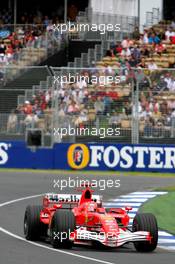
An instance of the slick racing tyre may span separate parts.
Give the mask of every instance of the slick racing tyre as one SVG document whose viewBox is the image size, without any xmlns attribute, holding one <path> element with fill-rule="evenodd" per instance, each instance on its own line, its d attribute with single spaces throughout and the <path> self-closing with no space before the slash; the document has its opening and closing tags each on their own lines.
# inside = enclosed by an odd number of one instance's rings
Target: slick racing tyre
<svg viewBox="0 0 175 264">
<path fill-rule="evenodd" d="M 35 241 L 36 240 L 40 240 L 42 236 L 43 237 L 46 236 L 47 232 L 47 225 L 45 225 L 41 222 L 40 221 L 40 211 L 42 210 L 42 206 L 29 206 L 31 205 L 27 206 L 24 217 L 24 234 L 26 239 L 29 240 Z"/>
<path fill-rule="evenodd" d="M 150 241 L 144 241 L 134 242 L 134 245 L 137 251 L 140 252 L 150 252 L 155 250 L 157 246 L 158 238 L 158 230 L 157 221 L 154 215 L 150 213 L 140 213 L 142 214 L 137 214 L 134 219 L 133 222 L 132 230 L 135 232 L 138 231 L 149 231 L 152 238 L 150 243 Z"/>
<path fill-rule="evenodd" d="M 70 239 L 70 233 L 73 232 L 74 232 L 76 226 L 74 214 L 70 210 L 58 209 L 55 213 L 52 219 L 51 226 L 50 234 L 51 238 L 51 243 L 54 248 L 61 248 L 59 247 L 66 248 L 70 248 L 73 246 L 73 242 Z"/>
</svg>

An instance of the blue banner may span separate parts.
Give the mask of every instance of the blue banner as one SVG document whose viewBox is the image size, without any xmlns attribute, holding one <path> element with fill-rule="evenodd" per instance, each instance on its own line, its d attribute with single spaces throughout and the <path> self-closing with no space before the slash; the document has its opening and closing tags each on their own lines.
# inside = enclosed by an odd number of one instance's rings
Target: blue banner
<svg viewBox="0 0 175 264">
<path fill-rule="evenodd" d="M 25 142 L 14 141 L 10 142 L 4 141 L 6 142 L 0 142 L 0 167 L 11 168 L 59 169 L 70 170 L 103 170 L 110 171 L 108 170 L 119 171 L 146 171 L 151 172 L 155 171 L 160 172 L 170 172 L 175 173 L 175 145 L 147 145 L 141 144 L 137 145 L 127 144 L 83 144 L 79 143 L 73 144 L 66 143 L 55 144 L 52 149 L 40 148 L 35 151 L 33 151 L 26 147 Z"/>
<path fill-rule="evenodd" d="M 53 169 L 53 160 L 54 160 L 53 156 L 54 154 L 53 149 L 47 149 L 41 148 L 43 149 L 37 149 L 36 152 L 31 151 L 30 149 L 26 147 L 26 143 L 21 141 L 15 141 L 9 142 L 5 141 L 7 142 L 0 142 L 0 169 L 1 167 L 8 168 L 20 168 L 41 169 Z"/>
<path fill-rule="evenodd" d="M 0 38 L 3 38 L 4 39 L 10 36 L 10 31 L 8 30 L 0 30 Z"/>
</svg>

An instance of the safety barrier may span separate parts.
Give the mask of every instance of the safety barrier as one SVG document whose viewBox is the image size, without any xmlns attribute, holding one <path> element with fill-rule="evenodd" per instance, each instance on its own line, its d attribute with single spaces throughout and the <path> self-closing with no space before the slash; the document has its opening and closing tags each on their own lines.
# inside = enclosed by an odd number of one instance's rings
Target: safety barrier
<svg viewBox="0 0 175 264">
<path fill-rule="evenodd" d="M 41 169 L 87 170 L 122 171 L 129 171 L 166 172 L 175 173 L 175 145 L 150 145 L 143 144 L 135 145 L 127 144 L 129 145 L 119 144 L 76 144 L 55 144 L 52 149 L 40 148 L 33 150 L 27 148 L 25 143 L 21 141 L 6 141 L 0 143 L 0 168 L 18 168 Z"/>
</svg>

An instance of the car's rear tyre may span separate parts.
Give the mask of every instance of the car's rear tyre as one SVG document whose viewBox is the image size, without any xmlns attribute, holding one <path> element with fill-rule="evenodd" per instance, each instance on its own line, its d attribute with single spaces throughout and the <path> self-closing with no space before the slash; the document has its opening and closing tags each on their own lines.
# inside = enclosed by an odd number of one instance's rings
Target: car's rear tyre
<svg viewBox="0 0 175 264">
<path fill-rule="evenodd" d="M 73 242 L 70 238 L 71 231 L 72 232 L 74 232 L 76 226 L 75 217 L 71 210 L 66 210 L 62 209 L 60 210 L 58 209 L 55 213 L 52 219 L 51 226 L 50 234 L 51 236 L 51 243 L 54 248 L 70 248 L 73 246 Z"/>
<path fill-rule="evenodd" d="M 134 219 L 133 222 L 132 230 L 135 232 L 138 231 L 149 231 L 152 238 L 150 243 L 150 241 L 146 241 L 134 242 L 134 245 L 137 251 L 140 252 L 150 252 L 155 250 L 157 246 L 158 238 L 158 230 L 157 221 L 154 215 L 150 213 L 140 213 L 142 214 L 137 214 Z"/>
<path fill-rule="evenodd" d="M 24 235 L 27 240 L 31 240 L 34 241 L 39 240 L 47 234 L 47 225 L 44 225 L 40 220 L 40 211 L 42 210 L 42 206 L 29 206 L 31 205 L 27 206 L 24 217 Z"/>
</svg>

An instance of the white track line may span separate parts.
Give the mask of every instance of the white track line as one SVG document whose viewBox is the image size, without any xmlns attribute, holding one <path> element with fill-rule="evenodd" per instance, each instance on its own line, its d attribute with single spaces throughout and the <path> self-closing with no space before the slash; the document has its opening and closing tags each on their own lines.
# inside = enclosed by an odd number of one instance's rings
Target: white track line
<svg viewBox="0 0 175 264">
<path fill-rule="evenodd" d="M 159 238 L 158 241 L 158 243 L 163 244 L 170 243 L 171 244 L 175 244 L 175 239 L 174 238 L 170 239 L 166 238 Z"/>
<path fill-rule="evenodd" d="M 125 198 L 117 198 L 119 199 L 114 199 L 114 201 L 118 203 L 119 202 L 139 202 L 143 203 L 147 201 L 149 199 L 147 198 L 127 198 L 129 199 Z"/>
<path fill-rule="evenodd" d="M 147 191 L 149 192 L 142 191 L 144 192 L 135 192 L 129 194 L 131 195 L 132 194 L 139 195 L 143 195 L 141 194 L 146 195 L 163 195 L 168 193 L 166 192 L 160 192 L 162 191 L 158 192 L 160 191 L 154 192 L 155 191 L 151 192 L 153 191 Z"/>
<path fill-rule="evenodd" d="M 35 242 L 26 240 L 26 239 L 11 232 L 10 232 L 7 230 L 1 227 L 0 226 L 0 231 L 6 234 L 19 240 L 24 241 L 35 246 L 40 247 L 46 249 L 64 254 L 73 256 L 81 258 L 88 260 L 92 260 L 90 261 L 106 264 L 116 264 L 114 263 L 113 263 L 105 261 L 98 259 L 93 258 L 84 256 L 77 254 L 61 250 L 48 247 L 49 246 L 42 245 Z"/>
<path fill-rule="evenodd" d="M 135 207 L 138 206 L 139 207 L 143 204 L 141 203 L 129 202 L 112 202 L 114 203 L 109 202 L 111 203 L 105 203 L 105 206 L 112 206 L 116 205 L 116 204 L 117 203 L 117 205 L 117 206 L 121 206 L 125 207 L 128 206 Z"/>
<path fill-rule="evenodd" d="M 135 194 L 137 195 L 134 194 L 132 195 L 123 195 L 119 197 L 124 198 L 153 198 L 157 195 L 150 195 L 148 194 L 149 195 L 142 194 L 144 195 L 139 195 Z"/>
<path fill-rule="evenodd" d="M 0 204 L 0 208 L 1 207 L 11 204 L 21 201 L 25 200 L 39 197 L 45 195 L 43 194 L 39 194 L 37 195 L 29 196 L 20 198 L 6 202 Z"/>
<path fill-rule="evenodd" d="M 173 237 L 173 235 L 169 233 L 168 233 L 165 231 L 159 231 L 159 236 L 163 236 L 166 237 L 164 236 L 169 237 Z"/>
</svg>

